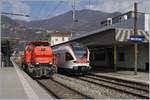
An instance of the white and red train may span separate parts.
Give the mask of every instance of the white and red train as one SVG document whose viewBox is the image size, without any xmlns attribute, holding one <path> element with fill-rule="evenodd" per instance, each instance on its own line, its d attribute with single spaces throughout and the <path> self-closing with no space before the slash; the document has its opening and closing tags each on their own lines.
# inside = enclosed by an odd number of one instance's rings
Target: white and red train
<svg viewBox="0 0 150 100">
<path fill-rule="evenodd" d="M 90 53 L 88 48 L 78 43 L 67 43 L 69 44 L 60 45 L 52 47 L 53 48 L 53 52 L 55 56 L 55 62 L 58 69 L 58 71 L 64 72 L 77 73 L 84 73 L 88 72 L 91 68 L 89 64 L 89 57 Z"/>
</svg>

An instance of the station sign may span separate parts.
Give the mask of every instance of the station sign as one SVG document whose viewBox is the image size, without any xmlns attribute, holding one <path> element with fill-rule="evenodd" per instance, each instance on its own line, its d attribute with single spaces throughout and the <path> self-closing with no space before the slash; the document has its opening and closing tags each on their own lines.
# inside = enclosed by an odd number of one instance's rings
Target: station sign
<svg viewBox="0 0 150 100">
<path fill-rule="evenodd" d="M 144 42 L 145 38 L 145 36 L 143 35 L 130 35 L 129 40 L 129 41 L 138 42 Z"/>
</svg>

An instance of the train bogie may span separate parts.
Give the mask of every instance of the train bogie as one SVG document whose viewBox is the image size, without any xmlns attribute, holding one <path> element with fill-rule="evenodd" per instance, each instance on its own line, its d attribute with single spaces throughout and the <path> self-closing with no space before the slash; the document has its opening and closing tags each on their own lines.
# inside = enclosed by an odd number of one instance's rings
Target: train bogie
<svg viewBox="0 0 150 100">
<path fill-rule="evenodd" d="M 51 65 L 40 65 L 37 67 L 38 66 L 34 67 L 31 67 L 27 69 L 27 72 L 31 74 L 33 76 L 31 77 L 39 78 L 44 76 L 45 77 L 51 77 L 55 72 L 55 68 Z"/>
</svg>

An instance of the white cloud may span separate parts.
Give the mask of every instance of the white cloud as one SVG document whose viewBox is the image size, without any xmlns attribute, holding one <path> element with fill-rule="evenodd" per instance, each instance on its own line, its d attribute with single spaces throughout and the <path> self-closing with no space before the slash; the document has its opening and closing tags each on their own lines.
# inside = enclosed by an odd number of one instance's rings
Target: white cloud
<svg viewBox="0 0 150 100">
<path fill-rule="evenodd" d="M 20 14 L 29 15 L 31 12 L 30 7 L 25 3 L 21 0 L 2 0 L 5 2 L 9 3 L 12 7 L 12 13 Z M 23 20 L 29 21 L 30 19 L 30 17 L 20 16 L 13 16 L 14 19 Z"/>
</svg>

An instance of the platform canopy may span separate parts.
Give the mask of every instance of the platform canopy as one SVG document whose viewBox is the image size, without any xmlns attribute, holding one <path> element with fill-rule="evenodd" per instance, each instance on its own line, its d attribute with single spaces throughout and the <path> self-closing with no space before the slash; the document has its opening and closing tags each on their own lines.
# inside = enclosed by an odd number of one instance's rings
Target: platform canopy
<svg viewBox="0 0 150 100">
<path fill-rule="evenodd" d="M 118 44 L 132 44 L 136 43 L 130 40 L 131 36 L 134 36 L 134 31 L 133 29 L 121 28 L 109 27 L 105 27 L 103 28 L 89 32 L 79 36 L 80 37 L 74 38 L 66 42 L 55 45 L 53 47 L 68 43 L 73 42 L 78 42 L 84 44 L 84 45 L 93 47 L 94 46 L 103 46 L 110 45 L 108 46 L 115 44 L 113 43 Z M 136 36 L 142 36 L 144 37 L 144 41 L 138 43 L 149 43 L 149 36 L 150 32 L 148 32 L 144 30 L 138 30 Z"/>
<path fill-rule="evenodd" d="M 116 32 L 115 37 L 116 41 L 121 42 L 127 42 L 132 34 L 133 36 L 134 34 L 134 30 L 132 29 L 116 28 L 116 30 L 115 34 Z M 146 37 L 145 38 L 144 42 L 147 43 L 145 42 L 149 42 L 149 33 L 146 31 L 142 30 L 138 30 L 136 35 L 142 36 Z"/>
</svg>

